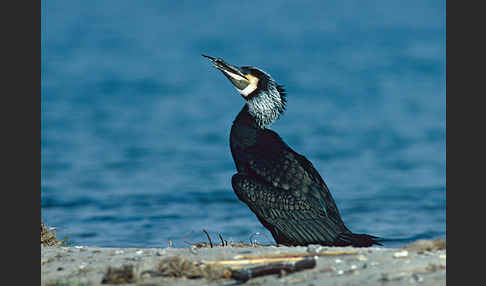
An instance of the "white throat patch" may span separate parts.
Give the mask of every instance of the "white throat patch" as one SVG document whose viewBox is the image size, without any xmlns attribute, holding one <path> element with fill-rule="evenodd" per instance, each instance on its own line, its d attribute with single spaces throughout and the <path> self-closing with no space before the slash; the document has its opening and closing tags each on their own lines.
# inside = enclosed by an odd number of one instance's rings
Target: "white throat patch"
<svg viewBox="0 0 486 286">
<path fill-rule="evenodd" d="M 246 77 L 249 81 L 250 83 L 247 87 L 242 90 L 236 88 L 240 94 L 246 97 L 250 94 L 257 89 L 258 82 L 259 80 L 258 78 L 248 74 Z"/>
</svg>

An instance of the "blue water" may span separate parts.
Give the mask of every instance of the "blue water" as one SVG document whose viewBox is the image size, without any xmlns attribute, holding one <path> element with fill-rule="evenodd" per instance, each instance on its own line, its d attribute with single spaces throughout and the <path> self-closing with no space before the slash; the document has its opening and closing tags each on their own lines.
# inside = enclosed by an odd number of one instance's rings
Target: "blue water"
<svg viewBox="0 0 486 286">
<path fill-rule="evenodd" d="M 213 68 L 201 53 L 223 58 L 232 64 L 257 66 L 269 73 L 288 90 L 288 110 L 271 128 L 279 133 L 289 145 L 311 161 L 329 186 L 346 225 L 354 232 L 371 234 L 389 239 L 384 246 L 397 246 L 419 238 L 446 237 L 446 174 L 445 1 L 292 1 L 60 1 L 42 1 L 41 195 L 42 217 L 47 224 L 55 227 L 59 239 L 67 237 L 75 245 L 126 247 L 167 247 L 170 239 L 177 248 L 190 246 L 186 242 L 207 241 L 202 229 L 206 229 L 216 242 L 220 232 L 227 241 L 274 243 L 270 235 L 246 206 L 238 200 L 231 187 L 231 177 L 235 170 L 228 143 L 231 123 L 245 102 L 224 76 Z"/>
</svg>

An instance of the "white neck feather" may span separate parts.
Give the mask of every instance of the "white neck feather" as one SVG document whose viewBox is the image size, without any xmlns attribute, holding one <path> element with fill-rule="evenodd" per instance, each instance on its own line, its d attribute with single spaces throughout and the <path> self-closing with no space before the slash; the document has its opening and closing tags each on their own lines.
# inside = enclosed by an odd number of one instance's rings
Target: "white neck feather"
<svg viewBox="0 0 486 286">
<path fill-rule="evenodd" d="M 276 121 L 285 108 L 280 95 L 277 89 L 274 85 L 269 85 L 268 91 L 261 91 L 259 95 L 254 96 L 247 101 L 248 109 L 249 113 L 255 118 L 258 125 L 262 128 L 264 128 Z"/>
</svg>

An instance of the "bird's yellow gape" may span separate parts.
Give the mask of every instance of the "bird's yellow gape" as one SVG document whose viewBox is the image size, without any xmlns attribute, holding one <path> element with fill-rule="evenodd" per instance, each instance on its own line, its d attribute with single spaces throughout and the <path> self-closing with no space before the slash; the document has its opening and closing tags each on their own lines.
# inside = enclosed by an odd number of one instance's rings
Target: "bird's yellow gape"
<svg viewBox="0 0 486 286">
<path fill-rule="evenodd" d="M 249 83 L 243 90 L 241 90 L 237 88 L 238 92 L 245 97 L 246 97 L 257 89 L 259 79 L 256 77 L 251 75 L 251 74 L 247 74 L 244 76 L 248 79 Z"/>
</svg>

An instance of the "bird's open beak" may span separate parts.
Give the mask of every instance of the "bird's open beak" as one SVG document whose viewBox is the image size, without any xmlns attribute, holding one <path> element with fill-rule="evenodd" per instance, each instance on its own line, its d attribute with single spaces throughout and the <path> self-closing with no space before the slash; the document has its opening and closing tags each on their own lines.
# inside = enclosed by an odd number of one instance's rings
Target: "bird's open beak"
<svg viewBox="0 0 486 286">
<path fill-rule="evenodd" d="M 250 82 L 246 75 L 241 72 L 240 69 L 229 64 L 220 58 L 214 58 L 203 54 L 202 56 L 207 58 L 213 63 L 214 67 L 218 69 L 223 72 L 223 73 L 232 83 L 238 90 L 244 90 L 250 83 Z"/>
</svg>

